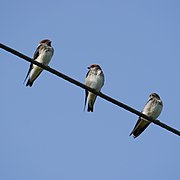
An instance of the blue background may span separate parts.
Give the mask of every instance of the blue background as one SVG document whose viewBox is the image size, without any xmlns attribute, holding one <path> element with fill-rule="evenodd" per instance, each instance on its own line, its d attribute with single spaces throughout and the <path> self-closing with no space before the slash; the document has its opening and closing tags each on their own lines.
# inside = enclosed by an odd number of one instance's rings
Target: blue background
<svg viewBox="0 0 180 180">
<path fill-rule="evenodd" d="M 83 112 L 84 98 L 84 90 L 44 71 L 35 82 L 32 88 L 26 87 L 23 82 L 29 67 L 29 63 L 0 49 L 1 104 L 0 117 L 0 180 L 7 180 L 93 180 L 114 180 L 125 179 L 144 180 L 161 179 L 165 180 L 174 179 L 180 179 L 179 165 L 180 161 L 180 144 L 179 137 L 155 125 L 151 124 L 143 134 L 136 139 L 128 136 L 136 122 L 137 116 L 114 105 L 98 97 L 95 104 L 95 111 L 91 113 Z M 180 84 L 179 80 L 180 72 L 180 1 L 174 0 L 153 0 L 149 1 L 137 0 L 94 0 L 88 1 L 79 0 L 25 1 L 19 0 L 13 1 L 7 0 L 1 2 L 0 10 L 1 22 L 1 42 L 31 57 L 34 53 L 39 41 L 45 38 L 51 39 L 55 51 L 50 66 L 84 83 L 89 64 L 96 63 L 102 67 L 105 75 L 105 83 L 102 92 L 141 111 L 150 93 L 157 92 L 163 101 L 164 107 L 159 119 L 170 126 L 180 129 L 179 107 L 180 95 Z"/>
</svg>

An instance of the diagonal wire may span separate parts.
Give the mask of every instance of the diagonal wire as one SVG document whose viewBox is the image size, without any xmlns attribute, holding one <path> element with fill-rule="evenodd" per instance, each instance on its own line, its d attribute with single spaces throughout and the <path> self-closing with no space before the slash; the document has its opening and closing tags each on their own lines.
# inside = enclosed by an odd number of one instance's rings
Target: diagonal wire
<svg viewBox="0 0 180 180">
<path fill-rule="evenodd" d="M 4 49 L 4 50 L 9 52 L 25 60 L 38 66 L 55 75 L 62 78 L 67 81 L 93 93 L 102 98 L 124 109 L 132 113 L 144 118 L 157 125 L 179 136 L 180 136 L 180 131 L 176 130 L 176 129 L 169 126 L 164 123 L 160 122 L 159 120 L 155 120 L 150 117 L 147 116 L 127 105 L 110 97 L 110 96 L 103 94 L 105 93 L 98 92 L 94 89 L 93 89 L 66 75 L 54 69 L 37 62 L 25 55 L 5 45 L 1 43 L 0 44 L 0 48 Z"/>
</svg>

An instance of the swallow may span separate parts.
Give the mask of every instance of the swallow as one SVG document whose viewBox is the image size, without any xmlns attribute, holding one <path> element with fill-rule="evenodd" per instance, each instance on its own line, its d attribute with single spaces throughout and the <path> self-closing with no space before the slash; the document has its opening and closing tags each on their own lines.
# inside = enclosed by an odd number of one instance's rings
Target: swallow
<svg viewBox="0 0 180 180">
<path fill-rule="evenodd" d="M 100 66 L 96 64 L 93 64 L 88 67 L 89 71 L 87 72 L 85 81 L 85 85 L 90 87 L 94 89 L 99 92 L 103 86 L 104 84 L 104 75 L 102 70 Z M 84 109 L 85 111 L 87 100 L 88 102 L 88 106 L 87 111 L 89 112 L 93 112 L 93 109 L 95 101 L 97 96 L 94 94 L 86 90 L 85 91 L 85 100 Z"/>
<path fill-rule="evenodd" d="M 51 45 L 51 41 L 47 39 L 43 39 L 45 40 L 40 41 L 38 46 L 34 54 L 33 59 L 33 60 L 43 64 L 47 66 L 49 63 L 54 53 L 54 50 L 52 46 Z M 34 82 L 43 70 L 43 69 L 31 63 L 30 66 L 30 67 L 24 81 L 24 83 L 29 76 L 28 82 L 27 80 L 26 86 L 30 86 L 30 87 L 32 86 Z"/>
<path fill-rule="evenodd" d="M 156 120 L 156 119 L 160 114 L 162 110 L 163 106 L 163 104 L 161 100 L 159 95 L 155 93 L 151 93 L 153 94 L 150 94 L 148 100 L 143 109 L 141 112 L 146 115 Z M 149 125 L 150 123 L 152 123 L 147 120 L 141 117 L 139 117 L 137 123 L 136 123 L 134 128 L 130 134 L 130 137 L 132 134 L 134 138 L 138 137 Z"/>
</svg>

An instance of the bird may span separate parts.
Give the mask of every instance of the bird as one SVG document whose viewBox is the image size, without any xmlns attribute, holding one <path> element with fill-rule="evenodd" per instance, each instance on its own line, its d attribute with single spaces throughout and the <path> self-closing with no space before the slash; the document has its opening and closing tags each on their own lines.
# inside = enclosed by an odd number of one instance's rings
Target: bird
<svg viewBox="0 0 180 180">
<path fill-rule="evenodd" d="M 47 66 L 49 63 L 54 53 L 54 50 L 52 46 L 51 45 L 51 41 L 49 39 L 45 39 L 40 41 L 38 46 L 33 56 L 33 60 L 43 64 Z M 41 73 L 43 70 L 43 69 L 32 63 L 31 63 L 27 74 L 24 81 L 24 84 L 28 77 L 28 80 L 26 84 L 26 86 L 32 86 L 34 82 Z"/>
<path fill-rule="evenodd" d="M 150 93 L 148 100 L 143 109 L 141 112 L 146 115 L 154 119 L 155 121 L 158 116 L 159 116 L 161 112 L 163 107 L 163 103 L 161 99 L 160 100 L 160 96 L 156 93 L 152 93 L 151 95 Z M 134 138 L 138 137 L 149 125 L 151 122 L 141 117 L 139 117 L 137 122 L 136 123 L 134 128 L 130 134 L 130 137 L 132 134 Z"/>
<path fill-rule="evenodd" d="M 89 69 L 86 75 L 85 84 L 87 86 L 94 89 L 99 92 L 103 86 L 104 84 L 104 75 L 102 70 L 100 66 L 96 64 L 92 64 L 87 68 Z M 85 98 L 84 109 L 85 111 L 87 100 L 88 102 L 87 112 L 93 112 L 95 100 L 96 100 L 97 95 L 86 90 L 85 91 Z"/>
</svg>

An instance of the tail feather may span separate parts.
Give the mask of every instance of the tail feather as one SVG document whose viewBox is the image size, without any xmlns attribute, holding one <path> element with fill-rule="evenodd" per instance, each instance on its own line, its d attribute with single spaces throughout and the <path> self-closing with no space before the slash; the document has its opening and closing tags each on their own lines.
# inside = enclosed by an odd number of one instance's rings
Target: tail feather
<svg viewBox="0 0 180 180">
<path fill-rule="evenodd" d="M 129 136 L 133 135 L 134 138 L 138 137 L 149 125 L 151 123 L 147 123 L 143 125 L 138 127 L 139 128 L 134 128 L 132 132 L 131 132 Z"/>
<path fill-rule="evenodd" d="M 35 77 L 29 77 L 28 82 L 27 80 L 26 86 L 30 86 L 31 87 L 36 79 L 37 79 L 40 74 L 41 74 L 42 70 L 38 72 Z"/>
<path fill-rule="evenodd" d="M 88 108 L 87 111 L 89 112 L 93 112 L 93 105 L 88 104 Z"/>
<path fill-rule="evenodd" d="M 34 81 L 30 81 L 30 79 L 29 79 L 26 84 L 26 86 L 30 86 L 31 87 L 32 86 Z"/>
<path fill-rule="evenodd" d="M 32 70 L 33 66 L 33 64 L 31 63 L 27 74 L 24 80 L 24 84 L 27 79 L 29 75 L 31 70 Z M 28 82 L 26 85 L 27 87 Z"/>
<path fill-rule="evenodd" d="M 95 94 L 91 93 L 89 93 L 88 102 L 88 106 L 87 111 L 89 112 L 93 112 L 94 106 L 95 101 L 97 96 Z"/>
</svg>

